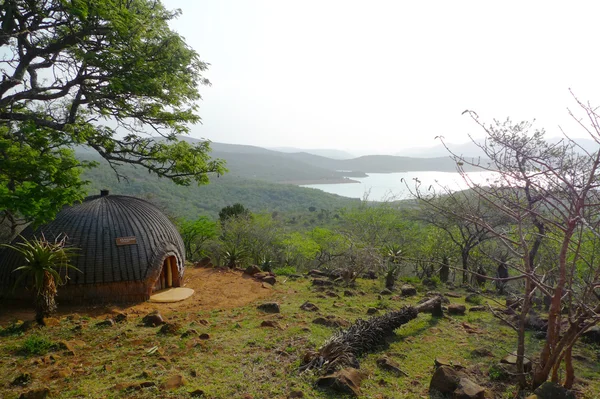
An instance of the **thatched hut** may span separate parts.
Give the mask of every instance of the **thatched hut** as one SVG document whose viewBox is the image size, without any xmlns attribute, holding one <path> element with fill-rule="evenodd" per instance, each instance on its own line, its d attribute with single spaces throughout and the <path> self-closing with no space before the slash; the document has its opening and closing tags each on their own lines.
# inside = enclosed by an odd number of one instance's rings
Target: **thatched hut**
<svg viewBox="0 0 600 399">
<path fill-rule="evenodd" d="M 111 195 L 104 189 L 99 196 L 89 197 L 80 204 L 64 208 L 52 222 L 35 230 L 28 228 L 23 231 L 22 237 L 29 239 L 43 235 L 49 240 L 63 234 L 67 236 L 68 245 L 79 248 L 78 255 L 70 261 L 80 272 L 74 270 L 62 271 L 68 274 L 67 284 L 59 288 L 58 300 L 62 303 L 69 302 L 127 302 L 147 300 L 153 292 L 166 288 L 180 286 L 184 271 L 185 252 L 182 240 L 176 227 L 157 207 L 146 201 L 131 196 Z M 5 249 L 0 254 L 0 298 L 22 298 L 33 294 L 20 289 L 12 290 L 18 275 L 12 271 L 22 263 L 20 255 L 13 250 Z"/>
</svg>

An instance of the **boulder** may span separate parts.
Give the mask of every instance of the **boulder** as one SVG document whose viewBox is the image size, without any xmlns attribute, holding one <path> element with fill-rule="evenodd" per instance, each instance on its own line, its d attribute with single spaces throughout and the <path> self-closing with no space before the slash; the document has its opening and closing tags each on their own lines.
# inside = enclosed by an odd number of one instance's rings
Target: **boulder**
<svg viewBox="0 0 600 399">
<path fill-rule="evenodd" d="M 276 278 L 273 276 L 270 275 L 265 277 L 262 280 L 263 283 L 268 283 L 266 284 L 274 285 L 276 282 Z"/>
<path fill-rule="evenodd" d="M 333 282 L 329 280 L 325 279 L 316 278 L 312 280 L 312 285 L 317 286 L 332 286 L 333 284 Z"/>
<path fill-rule="evenodd" d="M 556 383 L 547 381 L 538 387 L 534 392 L 539 399 L 574 399 L 576 398 L 575 394 L 571 391 L 567 389 Z"/>
<path fill-rule="evenodd" d="M 432 391 L 436 391 L 442 394 L 452 394 L 458 387 L 461 378 L 463 377 L 461 373 L 454 368 L 449 366 L 442 365 L 436 369 L 431 379 L 429 388 L 430 392 Z"/>
<path fill-rule="evenodd" d="M 316 385 L 322 388 L 327 388 L 339 392 L 357 396 L 360 394 L 360 384 L 365 377 L 365 374 L 354 368 L 347 368 L 323 377 L 321 377 L 317 380 Z"/>
<path fill-rule="evenodd" d="M 32 377 L 30 373 L 21 373 L 11 382 L 11 386 L 27 386 L 30 382 L 31 384 Z"/>
<path fill-rule="evenodd" d="M 399 364 L 385 356 L 382 357 L 376 360 L 376 362 L 377 366 L 383 370 L 389 371 L 397 376 L 406 375 L 404 376 L 408 375 L 403 371 L 400 368 Z"/>
<path fill-rule="evenodd" d="M 155 312 L 150 313 L 142 318 L 142 322 L 145 326 L 150 327 L 155 327 L 164 324 L 165 322 L 162 316 L 159 312 L 155 311 Z"/>
<path fill-rule="evenodd" d="M 185 385 L 186 384 L 186 380 L 183 376 L 179 374 L 176 374 L 171 376 L 165 381 L 161 384 L 160 388 L 164 390 L 175 389 Z"/>
<path fill-rule="evenodd" d="M 582 335 L 582 337 L 586 342 L 600 344 L 600 326 L 593 326 L 585 331 Z"/>
<path fill-rule="evenodd" d="M 459 380 L 458 388 L 453 392 L 453 399 L 484 399 L 485 389 L 472 381 L 464 377 Z"/>
<path fill-rule="evenodd" d="M 501 360 L 501 363 L 506 364 L 512 365 L 516 365 L 517 361 L 517 357 L 516 352 L 513 352 L 513 353 L 506 356 Z M 526 356 L 523 360 L 524 370 L 525 372 L 529 372 L 532 370 L 532 366 L 531 362 Z"/>
<path fill-rule="evenodd" d="M 289 399 L 298 398 L 302 398 L 304 397 L 304 393 L 303 392 L 298 390 L 294 390 L 293 392 L 292 390 L 288 396 Z"/>
<path fill-rule="evenodd" d="M 266 320 L 261 322 L 260 327 L 266 327 L 273 328 L 281 330 L 283 330 L 283 329 L 280 324 L 276 321 L 270 320 Z"/>
<path fill-rule="evenodd" d="M 160 329 L 159 328 L 158 334 L 169 335 L 175 335 L 179 334 L 179 333 L 182 328 L 180 324 L 176 323 L 164 323 Z"/>
<path fill-rule="evenodd" d="M 190 392 L 190 396 L 193 398 L 205 397 L 205 392 L 201 389 L 197 389 L 195 390 Z"/>
<path fill-rule="evenodd" d="M 306 311 L 310 311 L 314 312 L 319 311 L 319 308 L 315 304 L 308 301 L 305 301 L 300 307 L 300 309 Z"/>
<path fill-rule="evenodd" d="M 250 276 L 254 276 L 256 274 L 261 272 L 262 270 L 256 265 L 250 265 L 252 266 L 248 266 L 245 270 L 244 273 L 250 275 Z"/>
<path fill-rule="evenodd" d="M 278 303 L 274 302 L 268 302 L 257 306 L 257 309 L 263 312 L 268 313 L 280 313 L 280 306 Z"/>
<path fill-rule="evenodd" d="M 448 305 L 447 310 L 448 314 L 455 315 L 464 315 L 466 310 L 466 306 L 461 304 L 458 304 L 452 303 Z"/>
<path fill-rule="evenodd" d="M 478 305 L 482 302 L 483 299 L 482 298 L 479 294 L 475 293 L 471 293 L 465 297 L 465 302 L 473 304 Z"/>
<path fill-rule="evenodd" d="M 352 297 L 356 295 L 354 291 L 346 290 L 344 292 L 344 296 L 348 297 Z"/>
<path fill-rule="evenodd" d="M 96 326 L 99 327 L 111 327 L 115 325 L 116 323 L 112 318 L 108 318 L 103 321 L 96 323 Z"/>
<path fill-rule="evenodd" d="M 413 296 L 417 294 L 417 291 L 415 287 L 411 285 L 407 284 L 403 284 L 400 289 L 402 294 L 402 296 Z"/>
<path fill-rule="evenodd" d="M 322 325 L 327 327 L 334 328 L 342 328 L 349 327 L 351 323 L 346 320 L 330 315 L 331 316 L 324 317 L 320 317 L 314 320 L 313 321 L 314 324 Z"/>
</svg>

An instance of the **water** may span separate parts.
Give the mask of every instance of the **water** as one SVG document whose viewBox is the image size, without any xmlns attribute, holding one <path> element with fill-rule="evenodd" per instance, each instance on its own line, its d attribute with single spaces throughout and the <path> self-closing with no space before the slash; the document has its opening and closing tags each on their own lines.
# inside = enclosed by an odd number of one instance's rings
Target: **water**
<svg viewBox="0 0 600 399">
<path fill-rule="evenodd" d="M 421 191 L 426 192 L 430 187 L 438 192 L 442 191 L 442 187 L 446 187 L 452 191 L 461 190 L 468 188 L 467 184 L 461 176 L 456 172 L 440 172 L 428 171 L 423 172 L 379 173 L 369 173 L 367 177 L 360 178 L 350 177 L 360 183 L 336 184 L 323 184 L 303 185 L 302 187 L 314 188 L 330 193 L 351 198 L 364 198 L 367 194 L 369 200 L 377 201 L 398 200 L 412 198 L 407 186 L 414 191 L 416 177 L 421 183 Z M 471 172 L 466 174 L 472 180 L 477 183 L 485 183 L 487 179 L 493 179 L 494 172 Z"/>
</svg>

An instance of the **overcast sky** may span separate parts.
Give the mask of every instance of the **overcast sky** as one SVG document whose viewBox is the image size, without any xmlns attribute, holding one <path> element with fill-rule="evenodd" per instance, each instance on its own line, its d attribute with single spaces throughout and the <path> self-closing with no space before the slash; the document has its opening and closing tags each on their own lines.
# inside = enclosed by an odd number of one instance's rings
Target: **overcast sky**
<svg viewBox="0 0 600 399">
<path fill-rule="evenodd" d="M 192 136 L 219 142 L 248 144 L 266 147 L 333 148 L 361 152 L 393 153 L 407 147 L 436 145 L 435 136 L 442 135 L 451 143 L 468 141 L 467 133 L 480 134 L 473 122 L 461 113 L 466 109 L 473 109 L 485 120 L 511 118 L 515 120 L 533 119 L 552 136 L 559 136 L 558 125 L 565 126 L 574 137 L 583 135 L 569 124 L 566 107 L 575 108 L 569 87 L 583 100 L 600 105 L 600 54 L 598 50 L 600 2 L 504 1 L 465 1 L 233 0 L 162 0 L 168 8 L 180 8 L 183 13 L 172 25 L 200 55 L 202 60 L 211 64 L 207 75 L 213 86 L 200 88 L 203 98 L 200 109 L 203 125 L 193 127 Z"/>
</svg>

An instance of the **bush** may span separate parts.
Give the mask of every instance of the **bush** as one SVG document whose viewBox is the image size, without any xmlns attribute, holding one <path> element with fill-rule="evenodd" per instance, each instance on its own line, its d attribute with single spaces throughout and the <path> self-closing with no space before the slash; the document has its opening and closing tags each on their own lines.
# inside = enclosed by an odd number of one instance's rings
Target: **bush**
<svg viewBox="0 0 600 399">
<path fill-rule="evenodd" d="M 406 277 L 402 277 L 401 280 L 402 281 L 408 284 L 414 285 L 418 285 L 421 284 L 421 280 L 418 277 L 414 276 L 408 276 Z"/>
<path fill-rule="evenodd" d="M 287 276 L 291 275 L 296 274 L 296 269 L 292 266 L 285 266 L 281 267 L 278 267 L 273 269 L 273 273 L 278 276 Z"/>
<path fill-rule="evenodd" d="M 31 335 L 24 340 L 20 348 L 23 353 L 27 355 L 42 355 L 52 348 L 53 344 L 49 339 L 43 336 L 35 335 Z"/>
</svg>

